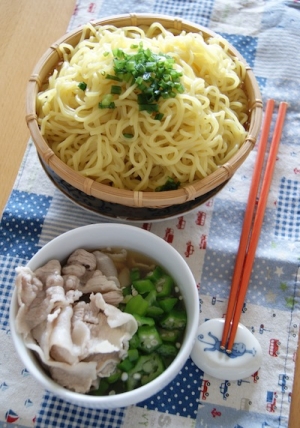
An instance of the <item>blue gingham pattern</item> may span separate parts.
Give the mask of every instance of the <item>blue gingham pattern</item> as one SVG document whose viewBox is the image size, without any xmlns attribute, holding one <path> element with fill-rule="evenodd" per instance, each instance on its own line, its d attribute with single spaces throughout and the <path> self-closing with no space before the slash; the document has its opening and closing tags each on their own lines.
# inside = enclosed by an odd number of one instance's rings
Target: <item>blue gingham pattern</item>
<svg viewBox="0 0 300 428">
<path fill-rule="evenodd" d="M 208 26 L 213 8 L 214 4 L 214 0 L 201 0 L 203 1 L 184 0 L 178 1 L 166 0 L 164 1 L 156 1 L 153 10 L 156 13 L 174 16 L 184 17 L 186 19 L 195 22 L 204 26 Z"/>
<path fill-rule="evenodd" d="M 242 35 L 238 35 L 234 34 L 234 35 L 224 33 L 220 33 L 223 37 L 227 39 L 229 43 L 231 43 L 239 52 L 243 52 L 243 56 L 245 60 L 246 60 L 250 67 L 254 67 L 255 58 L 256 54 L 258 39 L 257 37 L 248 36 Z"/>
<path fill-rule="evenodd" d="M 0 328 L 4 330 L 9 329 L 9 308 L 15 280 L 15 268 L 18 266 L 24 265 L 26 264 L 25 260 L 19 258 L 7 256 L 6 257 L 0 256 Z"/>
<path fill-rule="evenodd" d="M 175 379 L 161 391 L 148 399 L 133 406 L 112 410 L 99 410 L 83 408 L 66 402 L 45 391 L 34 397 L 38 385 L 23 396 L 21 390 L 17 390 L 21 405 L 6 400 L 7 391 L 12 388 L 9 376 L 0 381 L 0 400 L 1 406 L 0 427 L 23 426 L 71 428 L 125 428 L 169 426 L 173 428 L 215 427 L 236 428 L 287 427 L 300 320 L 299 312 L 300 270 L 299 260 L 300 184 L 299 112 L 300 12 L 299 1 L 269 0 L 235 1 L 217 0 L 98 0 L 78 0 L 69 25 L 70 30 L 88 21 L 116 14 L 139 13 L 153 13 L 171 15 L 193 21 L 219 33 L 238 49 L 253 69 L 265 101 L 269 98 L 288 101 L 289 106 L 255 262 L 241 320 L 261 343 L 264 356 L 262 366 L 257 375 L 228 384 L 228 397 L 223 394 L 222 381 L 206 375 L 189 359 Z M 255 157 L 251 154 L 243 166 L 214 199 L 178 219 L 172 219 L 148 225 L 152 232 L 165 239 L 167 231 L 173 233 L 171 243 L 187 261 L 199 286 L 200 321 L 224 315 L 252 172 Z M 98 215 L 84 210 L 66 198 L 48 181 L 36 158 L 33 146 L 29 144 L 16 182 L 0 223 L 0 331 L 9 341 L 9 305 L 15 277 L 15 268 L 26 263 L 40 247 L 67 230 L 87 224 L 107 221 Z M 30 419 L 24 409 L 35 404 L 35 417 Z M 31 379 L 27 370 L 21 366 L 22 379 Z M 278 356 L 274 351 L 274 340 L 278 347 Z"/>
<path fill-rule="evenodd" d="M 45 393 L 39 414 L 36 421 L 35 427 L 38 428 L 48 427 L 67 428 L 81 428 L 85 427 L 98 428 L 104 428 L 108 427 L 113 428 L 117 428 L 121 425 L 124 412 L 122 409 L 107 411 L 109 410 L 98 410 L 80 407 L 63 401 L 48 393 Z"/>
<path fill-rule="evenodd" d="M 284 177 L 281 181 L 277 206 L 276 224 L 275 233 L 278 237 L 292 240 L 299 241 L 300 235 L 300 220 L 299 216 L 300 210 L 300 184 L 298 181 L 287 179 Z"/>
</svg>

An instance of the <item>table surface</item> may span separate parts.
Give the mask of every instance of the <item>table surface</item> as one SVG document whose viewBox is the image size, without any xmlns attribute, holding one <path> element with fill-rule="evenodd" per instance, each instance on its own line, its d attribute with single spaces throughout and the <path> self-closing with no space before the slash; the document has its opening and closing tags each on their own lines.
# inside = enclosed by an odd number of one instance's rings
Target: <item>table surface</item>
<svg viewBox="0 0 300 428">
<path fill-rule="evenodd" d="M 27 80 L 37 60 L 49 45 L 64 33 L 67 28 L 70 18 L 75 6 L 75 0 L 49 0 L 45 1 L 35 0 L 1 0 L 0 5 L 0 45 L 1 49 L 0 64 L 0 91 L 1 95 L 0 114 L 2 123 L 0 145 L 0 178 L 1 182 L 0 203 L 0 208 L 2 212 L 9 197 L 29 139 L 29 133 L 25 123 L 25 97 Z M 291 405 L 289 428 L 295 428 L 299 426 L 300 387 L 300 353 L 298 353 Z"/>
<path fill-rule="evenodd" d="M 0 107 L 2 135 L 0 143 L 1 152 L 6 154 L 0 158 L 1 187 L 0 200 L 0 212 L 2 212 L 12 189 L 29 137 L 29 132 L 25 120 L 26 86 L 35 64 L 46 49 L 66 31 L 75 5 L 75 0 L 65 0 L 62 7 L 61 1 L 57 0 L 42 1 L 36 0 L 2 0 L 0 4 L 0 32 L 1 36 L 0 43 L 1 52 L 0 61 L 0 88 L 2 96 Z"/>
</svg>

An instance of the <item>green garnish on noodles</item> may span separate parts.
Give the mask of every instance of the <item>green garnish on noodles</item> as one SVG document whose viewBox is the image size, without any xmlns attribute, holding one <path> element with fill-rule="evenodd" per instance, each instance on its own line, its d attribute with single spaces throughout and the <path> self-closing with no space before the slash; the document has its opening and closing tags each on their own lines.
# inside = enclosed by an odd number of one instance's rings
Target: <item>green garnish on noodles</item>
<svg viewBox="0 0 300 428">
<path fill-rule="evenodd" d="M 80 82 L 78 85 L 79 88 L 83 91 L 85 91 L 87 87 L 87 84 L 84 82 Z"/>
<path fill-rule="evenodd" d="M 155 191 L 158 192 L 162 191 L 177 190 L 180 186 L 180 182 L 178 181 L 176 182 L 173 178 L 169 177 L 168 177 L 165 183 L 162 185 L 156 188 Z"/>
<path fill-rule="evenodd" d="M 107 74 L 105 78 L 120 82 L 129 82 L 131 85 L 136 84 L 137 90 L 137 100 L 140 111 L 146 111 L 149 113 L 155 113 L 154 119 L 158 120 L 162 120 L 163 114 L 159 113 L 158 102 L 160 98 L 174 98 L 179 93 L 184 93 L 184 88 L 180 80 L 182 73 L 174 69 L 175 60 L 170 56 L 162 53 L 158 54 L 154 53 L 149 49 L 144 49 L 142 43 L 139 45 L 133 45 L 132 48 L 137 49 L 136 54 L 126 54 L 123 50 L 118 48 L 113 50 L 114 60 L 113 58 L 115 75 Z M 113 85 L 111 93 L 117 95 L 121 93 L 121 87 Z M 101 108 L 104 107 L 102 101 Z"/>
</svg>

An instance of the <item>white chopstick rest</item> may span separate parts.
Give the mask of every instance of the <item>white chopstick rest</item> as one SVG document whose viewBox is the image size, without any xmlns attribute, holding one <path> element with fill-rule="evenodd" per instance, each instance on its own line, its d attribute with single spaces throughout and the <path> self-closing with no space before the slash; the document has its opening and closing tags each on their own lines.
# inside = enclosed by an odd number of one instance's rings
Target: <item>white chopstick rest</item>
<svg viewBox="0 0 300 428">
<path fill-rule="evenodd" d="M 251 332 L 243 325 L 239 323 L 231 354 L 228 354 L 220 348 L 221 341 L 224 324 L 224 318 L 219 318 L 206 321 L 200 325 L 197 332 L 196 341 L 191 354 L 192 360 L 204 373 L 223 380 L 234 381 L 246 378 L 250 376 L 260 368 L 262 360 L 262 350 L 260 344 Z"/>
</svg>

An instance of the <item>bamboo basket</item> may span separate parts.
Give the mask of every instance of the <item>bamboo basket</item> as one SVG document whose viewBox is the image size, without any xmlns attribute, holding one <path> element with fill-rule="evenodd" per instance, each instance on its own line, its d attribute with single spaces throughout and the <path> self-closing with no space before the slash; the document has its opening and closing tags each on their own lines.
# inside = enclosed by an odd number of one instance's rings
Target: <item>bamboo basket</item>
<svg viewBox="0 0 300 428">
<path fill-rule="evenodd" d="M 49 75 L 61 60 L 61 56 L 58 47 L 63 41 L 74 46 L 78 43 L 82 32 L 82 27 L 80 27 L 58 39 L 44 54 L 35 67 L 28 84 L 27 89 L 26 120 L 40 159 L 44 165 L 52 170 L 62 179 L 79 190 L 98 199 L 131 207 L 164 208 L 194 200 L 210 192 L 226 183 L 243 163 L 255 145 L 260 129 L 262 117 L 262 103 L 260 91 L 253 72 L 241 55 L 233 46 L 229 45 L 229 52 L 243 61 L 246 65 L 246 72 L 245 87 L 249 101 L 250 120 L 247 139 L 238 151 L 228 162 L 206 177 L 193 183 L 175 190 L 159 192 L 147 192 L 119 189 L 99 183 L 89 178 L 84 177 L 69 167 L 58 158 L 51 149 L 41 134 L 37 121 L 36 106 L 36 97 L 42 85 L 47 79 Z M 201 26 L 179 18 L 174 18 L 164 15 L 131 14 L 114 16 L 97 21 L 91 21 L 92 25 L 112 25 L 119 27 L 131 25 L 138 26 L 148 26 L 155 21 L 160 22 L 165 28 L 174 30 L 178 32 L 184 30 L 188 32 L 202 32 L 204 38 L 216 37 L 217 34 Z"/>
</svg>

